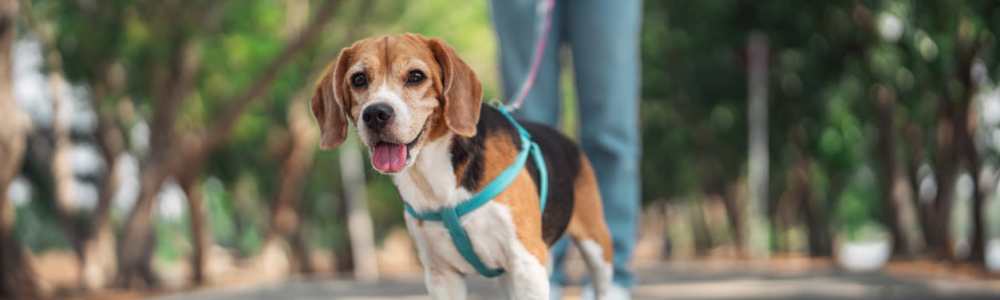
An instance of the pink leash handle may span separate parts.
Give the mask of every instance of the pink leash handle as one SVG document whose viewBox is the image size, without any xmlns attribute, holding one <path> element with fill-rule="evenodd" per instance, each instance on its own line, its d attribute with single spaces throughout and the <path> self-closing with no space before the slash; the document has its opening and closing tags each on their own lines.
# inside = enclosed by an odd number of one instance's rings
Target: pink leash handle
<svg viewBox="0 0 1000 300">
<path fill-rule="evenodd" d="M 520 108 L 534 84 L 540 67 L 541 62 L 546 46 L 551 28 L 552 14 L 555 4 L 555 0 L 542 0 L 539 9 L 539 13 L 542 17 L 541 29 L 536 42 L 531 65 L 528 74 L 522 83 L 518 93 L 514 99 L 505 107 L 509 111 L 513 111 Z"/>
</svg>

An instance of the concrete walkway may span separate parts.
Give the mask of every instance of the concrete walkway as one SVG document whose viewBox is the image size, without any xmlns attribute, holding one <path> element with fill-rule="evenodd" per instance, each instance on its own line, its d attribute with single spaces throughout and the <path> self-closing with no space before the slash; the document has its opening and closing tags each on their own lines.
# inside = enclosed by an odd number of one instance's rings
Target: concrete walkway
<svg viewBox="0 0 1000 300">
<path fill-rule="evenodd" d="M 640 269 L 641 283 L 635 290 L 636 299 L 892 299 L 1000 299 L 1000 280 L 987 280 L 936 278 L 888 275 L 883 273 L 863 274 L 851 274 L 824 267 L 790 270 L 780 270 L 766 266 L 738 263 L 675 262 L 650 265 Z M 324 299 L 385 300 L 428 299 L 419 275 L 372 283 L 357 283 L 349 281 L 299 280 L 263 286 L 238 287 L 200 291 L 163 297 L 157 300 L 203 300 L 258 299 L 299 300 Z M 497 299 L 495 283 L 477 279 L 470 282 L 469 290 L 475 294 L 470 299 Z M 568 299 L 576 299 L 577 290 L 570 290 Z"/>
</svg>

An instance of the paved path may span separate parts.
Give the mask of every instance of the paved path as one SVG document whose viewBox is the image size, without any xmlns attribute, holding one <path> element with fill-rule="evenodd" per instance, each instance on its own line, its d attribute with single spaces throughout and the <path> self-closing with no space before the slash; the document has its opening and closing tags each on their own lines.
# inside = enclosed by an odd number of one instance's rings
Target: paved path
<svg viewBox="0 0 1000 300">
<path fill-rule="evenodd" d="M 636 299 L 878 299 L 1000 299 L 1000 280 L 987 281 L 981 280 L 913 277 L 882 274 L 849 274 L 829 268 L 812 268 L 808 270 L 775 270 L 769 267 L 720 263 L 666 263 L 649 266 L 640 270 L 642 282 L 635 290 Z M 168 296 L 156 300 L 215 300 L 258 299 L 296 300 L 331 299 L 376 300 L 389 299 L 394 300 L 427 299 L 420 277 L 411 277 L 366 284 L 347 281 L 297 280 L 272 285 L 208 290 Z M 469 290 L 479 293 L 471 299 L 497 299 L 495 284 L 482 280 L 472 280 Z"/>
</svg>

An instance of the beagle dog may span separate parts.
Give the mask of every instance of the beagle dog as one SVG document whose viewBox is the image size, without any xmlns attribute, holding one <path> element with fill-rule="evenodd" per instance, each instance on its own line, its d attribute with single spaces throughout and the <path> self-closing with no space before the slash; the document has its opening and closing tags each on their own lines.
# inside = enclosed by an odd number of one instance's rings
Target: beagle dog
<svg viewBox="0 0 1000 300">
<path fill-rule="evenodd" d="M 513 163 L 521 148 L 518 129 L 497 108 L 482 104 L 482 87 L 472 69 L 444 41 L 413 34 L 366 38 L 342 50 L 336 60 L 328 66 L 317 85 L 310 105 L 321 130 L 321 149 L 331 149 L 341 144 L 347 135 L 348 120 L 353 123 L 361 140 L 369 148 L 371 165 L 379 172 L 391 176 L 405 204 L 415 211 L 432 211 L 458 205 L 482 189 Z M 472 251 L 486 267 L 504 270 L 499 281 L 512 299 L 547 299 L 549 292 L 549 248 L 566 232 L 580 249 L 591 275 L 598 299 L 611 284 L 613 251 L 609 231 L 604 219 L 596 177 L 587 157 L 571 140 L 552 128 L 529 122 L 521 122 L 544 156 L 545 172 L 529 162 L 516 173 L 511 183 L 494 198 L 459 219 L 458 224 L 468 235 Z M 478 272 L 463 255 L 442 222 L 426 221 L 406 213 L 406 225 L 414 241 L 424 270 L 427 289 L 433 299 L 466 299 L 464 277 Z M 539 173 L 547 173 L 549 185 L 547 201 L 539 201 Z"/>
</svg>

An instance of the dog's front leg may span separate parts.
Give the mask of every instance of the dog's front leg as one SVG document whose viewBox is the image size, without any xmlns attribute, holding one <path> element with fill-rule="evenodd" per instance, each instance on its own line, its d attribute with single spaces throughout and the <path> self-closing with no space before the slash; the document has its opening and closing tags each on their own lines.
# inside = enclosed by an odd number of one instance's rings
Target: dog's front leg
<svg viewBox="0 0 1000 300">
<path fill-rule="evenodd" d="M 466 299 L 467 295 L 466 285 L 463 277 L 459 274 L 452 271 L 425 269 L 425 283 L 428 291 L 432 299 L 439 300 L 462 300 Z"/>
<path fill-rule="evenodd" d="M 439 240 L 448 234 L 441 229 L 434 238 L 429 239 L 425 230 L 420 227 L 417 221 L 408 214 L 406 214 L 405 220 L 411 236 L 416 246 L 418 256 L 424 270 L 425 285 L 432 299 L 457 299 L 462 300 L 467 298 L 467 292 L 465 282 L 463 276 L 457 273 L 452 269 L 443 265 L 436 265 L 432 262 L 430 250 L 429 240 Z"/>
<path fill-rule="evenodd" d="M 516 255 L 512 258 L 508 272 L 501 277 L 501 282 L 506 288 L 506 293 L 511 299 L 522 300 L 542 300 L 549 299 L 550 288 L 547 267 L 544 265 L 535 257 L 524 252 L 519 255 Z M 522 251 L 513 251 L 517 253 Z"/>
<path fill-rule="evenodd" d="M 427 244 L 422 235 L 413 235 L 414 239 L 416 243 L 419 257 L 424 270 L 425 285 L 432 299 L 438 300 L 447 299 L 465 300 L 467 296 L 467 292 L 465 282 L 462 275 L 446 267 L 438 266 L 433 265 L 427 251 Z"/>
</svg>

